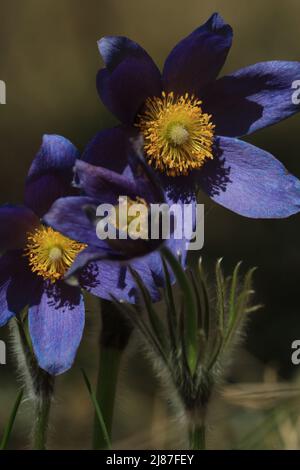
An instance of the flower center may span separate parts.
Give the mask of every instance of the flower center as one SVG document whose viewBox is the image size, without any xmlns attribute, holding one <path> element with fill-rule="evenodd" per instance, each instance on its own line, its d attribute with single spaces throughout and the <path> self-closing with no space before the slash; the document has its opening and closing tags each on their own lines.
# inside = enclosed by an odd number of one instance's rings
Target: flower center
<svg viewBox="0 0 300 470">
<path fill-rule="evenodd" d="M 189 138 L 189 134 L 185 127 L 181 124 L 175 124 L 170 127 L 169 136 L 170 143 L 176 145 L 181 145 L 185 143 L 188 139 Z"/>
<path fill-rule="evenodd" d="M 161 97 L 147 98 L 145 106 L 145 110 L 143 114 L 138 116 L 137 126 L 143 134 L 145 143 L 144 148 L 148 162 L 160 171 L 165 173 L 170 176 L 187 175 L 191 170 L 201 168 L 205 161 L 213 158 L 212 147 L 213 147 L 214 131 L 215 126 L 211 121 L 211 115 L 203 113 L 201 106 L 202 102 L 193 96 L 186 94 L 183 96 L 175 97 L 173 91 L 167 94 L 163 92 Z"/>
<path fill-rule="evenodd" d="M 131 230 L 135 229 L 134 230 L 138 237 L 146 239 L 148 236 L 148 206 L 146 201 L 142 198 L 138 197 L 134 200 L 127 196 L 119 196 L 119 204 L 115 206 L 116 220 L 111 221 L 114 226 L 120 231 L 130 235 Z"/>
<path fill-rule="evenodd" d="M 49 280 L 53 283 L 63 277 L 74 261 L 76 257 L 86 246 L 86 245 L 76 242 L 55 231 L 51 228 L 42 226 L 28 235 L 25 253 L 29 260 L 29 264 L 32 271 L 46 280 Z"/>
</svg>

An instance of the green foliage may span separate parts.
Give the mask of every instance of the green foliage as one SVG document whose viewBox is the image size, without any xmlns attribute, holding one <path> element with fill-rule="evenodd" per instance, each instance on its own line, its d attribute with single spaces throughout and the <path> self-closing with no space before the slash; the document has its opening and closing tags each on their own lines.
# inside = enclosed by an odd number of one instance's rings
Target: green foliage
<svg viewBox="0 0 300 470">
<path fill-rule="evenodd" d="M 98 423 L 102 431 L 102 433 L 106 442 L 107 449 L 111 449 L 111 444 L 108 432 L 105 423 L 102 412 L 100 407 L 95 393 L 92 389 L 92 387 L 87 375 L 85 371 L 82 368 L 82 372 L 85 383 L 91 400 L 95 410 L 95 415 L 98 421 Z"/>
<path fill-rule="evenodd" d="M 23 397 L 23 390 L 21 390 L 18 394 L 12 410 L 2 438 L 0 444 L 0 450 L 6 450 L 10 439 L 13 428 L 18 411 Z"/>
<path fill-rule="evenodd" d="M 115 303 L 139 331 L 144 346 L 153 362 L 154 367 L 168 388 L 168 392 L 175 392 L 188 416 L 202 417 L 205 412 L 214 384 L 221 379 L 224 369 L 234 350 L 234 346 L 241 335 L 247 314 L 260 307 L 251 305 L 253 269 L 249 270 L 244 277 L 240 275 L 241 262 L 237 264 L 231 276 L 225 278 L 220 260 L 216 263 L 213 283 L 209 283 L 200 258 L 197 269 L 185 271 L 180 262 L 170 251 L 162 249 L 162 259 L 165 277 L 165 287 L 163 294 L 165 315 L 159 314 L 157 307 L 152 304 L 149 293 L 144 285 L 142 280 L 134 270 L 130 270 L 138 285 L 146 312 L 146 319 L 142 316 L 139 307 L 119 302 L 114 298 Z M 171 287 L 174 276 L 177 282 L 176 291 Z M 171 398 L 175 393 L 167 393 Z"/>
</svg>

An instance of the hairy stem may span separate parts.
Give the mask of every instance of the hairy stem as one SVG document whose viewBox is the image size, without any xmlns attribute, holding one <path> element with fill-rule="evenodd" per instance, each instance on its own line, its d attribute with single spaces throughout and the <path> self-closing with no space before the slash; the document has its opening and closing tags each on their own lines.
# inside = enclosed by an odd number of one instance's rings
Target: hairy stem
<svg viewBox="0 0 300 470">
<path fill-rule="evenodd" d="M 33 449 L 38 450 L 46 450 L 47 436 L 48 430 L 49 416 L 51 404 L 51 397 L 45 395 L 36 400 L 35 407 L 35 423 L 33 431 Z"/>
<path fill-rule="evenodd" d="M 54 378 L 39 367 L 32 350 L 30 342 L 26 334 L 25 324 L 20 320 L 14 319 L 11 323 L 11 331 L 19 375 L 21 381 L 26 393 L 29 402 L 32 403 L 33 413 L 32 448 L 35 450 L 45 450 L 46 446 L 49 416 L 54 387 Z"/>
</svg>

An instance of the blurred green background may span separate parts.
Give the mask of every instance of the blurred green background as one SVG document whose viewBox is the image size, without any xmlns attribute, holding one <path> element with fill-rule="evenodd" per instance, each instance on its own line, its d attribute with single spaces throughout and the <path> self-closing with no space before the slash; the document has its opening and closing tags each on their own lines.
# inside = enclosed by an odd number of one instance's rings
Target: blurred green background
<svg viewBox="0 0 300 470">
<path fill-rule="evenodd" d="M 59 133 L 70 139 L 82 150 L 86 142 L 99 130 L 116 122 L 100 102 L 95 87 L 95 76 L 101 62 L 95 42 L 104 35 L 126 35 L 143 45 L 159 66 L 175 43 L 205 21 L 214 11 L 218 11 L 234 27 L 234 42 L 225 67 L 225 73 L 255 62 L 274 59 L 299 60 L 300 4 L 298 0 L 207 1 L 195 0 L 53 0 L 0 0 L 1 30 L 0 78 L 7 84 L 7 104 L 0 107 L 0 202 L 21 202 L 25 176 L 31 161 L 39 146 L 43 133 Z M 214 205 L 204 197 L 208 210 L 206 219 L 205 244 L 202 254 L 207 265 L 223 255 L 228 269 L 242 258 L 246 267 L 254 265 L 259 267 L 256 277 L 256 299 L 265 307 L 253 316 L 248 328 L 246 344 L 236 355 L 236 360 L 228 374 L 225 393 L 217 393 L 211 408 L 209 448 L 251 447 L 300 448 L 300 424 L 297 418 L 299 400 L 293 391 L 297 386 L 299 371 L 291 362 L 291 342 L 300 337 L 299 274 L 300 259 L 299 242 L 300 215 L 277 221 L 260 221 L 245 219 Z M 157 392 L 157 384 L 146 361 L 137 354 L 134 338 L 126 355 L 119 387 L 115 431 L 120 448 L 141 447 L 149 448 L 178 447 L 182 445 L 180 429 L 168 418 L 169 411 L 164 400 Z M 78 366 L 83 365 L 94 378 L 97 361 L 97 338 L 99 327 L 99 315 L 89 311 L 84 339 L 79 352 L 76 368 L 58 379 L 56 402 L 52 417 L 51 448 L 89 448 L 91 409 Z M 248 140 L 274 154 L 291 172 L 300 177 L 300 115 L 251 136 Z M 0 434 L 16 395 L 17 383 L 13 361 L 9 354 L 7 367 L 0 366 Z M 28 446 L 28 426 L 29 412 L 24 405 L 18 418 L 11 447 L 22 448 Z M 1 329 L 0 339 L 7 339 L 7 329 Z"/>
</svg>

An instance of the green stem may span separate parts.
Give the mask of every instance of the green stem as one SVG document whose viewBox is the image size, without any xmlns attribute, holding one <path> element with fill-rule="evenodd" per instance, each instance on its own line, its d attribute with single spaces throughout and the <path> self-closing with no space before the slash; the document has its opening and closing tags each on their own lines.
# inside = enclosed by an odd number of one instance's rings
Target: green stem
<svg viewBox="0 0 300 470">
<path fill-rule="evenodd" d="M 30 401 L 33 405 L 33 439 L 32 446 L 34 450 L 46 450 L 46 444 L 49 416 L 54 387 L 54 378 L 39 367 L 35 357 L 32 351 L 31 345 L 26 333 L 26 329 L 25 325 L 21 319 L 17 320 L 15 319 L 10 323 L 15 349 L 17 363 L 20 376 L 24 384 L 24 388 Z"/>
<path fill-rule="evenodd" d="M 46 450 L 47 435 L 48 429 L 49 416 L 51 404 L 51 397 L 46 395 L 36 399 L 35 410 L 35 419 L 36 419 L 33 432 L 33 446 L 34 450 Z"/>
<path fill-rule="evenodd" d="M 117 385 L 121 360 L 124 351 L 128 343 L 132 330 L 132 328 L 127 321 L 110 301 L 102 300 L 101 305 L 102 328 L 101 330 L 99 350 L 100 354 L 96 394 L 97 401 L 101 410 L 109 438 L 111 440 L 114 410 Z M 107 436 L 103 435 L 103 430 L 96 415 L 94 420 L 93 449 L 107 449 Z"/>
<path fill-rule="evenodd" d="M 101 348 L 101 351 L 99 367 L 96 394 L 98 403 L 100 407 L 109 438 L 111 441 L 112 429 L 112 425 L 116 392 L 119 368 L 122 352 L 115 350 L 112 348 Z M 99 420 L 95 415 L 94 432 L 94 443 L 93 445 L 94 449 L 107 449 L 107 441 L 99 424 Z"/>
<path fill-rule="evenodd" d="M 190 450 L 205 450 L 206 448 L 206 434 L 205 425 L 204 423 L 199 425 L 197 424 L 192 425 L 190 430 L 189 432 L 189 436 Z"/>
</svg>

